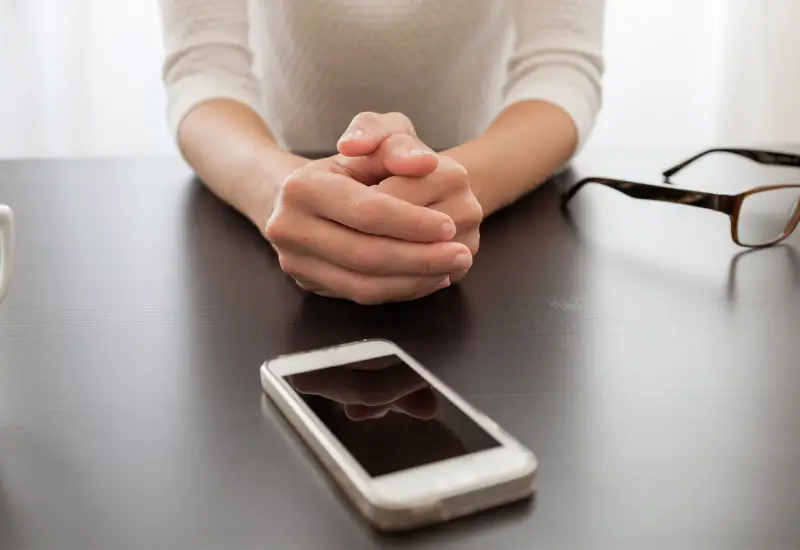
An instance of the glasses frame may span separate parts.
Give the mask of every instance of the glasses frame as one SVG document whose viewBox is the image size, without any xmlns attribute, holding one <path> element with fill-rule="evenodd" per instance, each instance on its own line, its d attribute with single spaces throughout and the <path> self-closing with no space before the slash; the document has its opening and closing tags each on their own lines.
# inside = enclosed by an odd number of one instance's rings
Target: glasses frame
<svg viewBox="0 0 800 550">
<path fill-rule="evenodd" d="M 585 185 L 593 183 L 614 189 L 632 198 L 687 205 L 723 213 L 729 217 L 731 226 L 731 237 L 736 244 L 743 247 L 756 249 L 773 246 L 787 239 L 800 224 L 800 200 L 796 208 L 791 221 L 791 227 L 781 236 L 771 241 L 757 245 L 742 243 L 739 237 L 738 223 L 743 203 L 751 195 L 782 189 L 800 189 L 800 183 L 770 185 L 756 187 L 735 195 L 710 193 L 673 186 L 670 178 L 704 156 L 719 152 L 737 155 L 765 165 L 800 167 L 800 155 L 771 151 L 730 148 L 712 148 L 704 151 L 662 172 L 665 185 L 657 185 L 611 178 L 589 177 L 578 181 L 561 195 L 561 208 L 566 211 L 569 202 Z"/>
</svg>

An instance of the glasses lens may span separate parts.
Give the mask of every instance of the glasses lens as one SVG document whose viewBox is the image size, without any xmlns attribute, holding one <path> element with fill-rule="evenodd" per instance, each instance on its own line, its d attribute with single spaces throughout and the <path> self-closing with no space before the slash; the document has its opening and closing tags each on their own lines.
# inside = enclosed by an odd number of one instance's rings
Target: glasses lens
<svg viewBox="0 0 800 550">
<path fill-rule="evenodd" d="M 759 192 L 747 196 L 743 201 L 739 215 L 738 226 L 739 241 L 746 246 L 761 246 L 778 241 L 790 233 L 797 224 L 800 213 L 800 187 L 795 188 L 783 188 Z"/>
</svg>

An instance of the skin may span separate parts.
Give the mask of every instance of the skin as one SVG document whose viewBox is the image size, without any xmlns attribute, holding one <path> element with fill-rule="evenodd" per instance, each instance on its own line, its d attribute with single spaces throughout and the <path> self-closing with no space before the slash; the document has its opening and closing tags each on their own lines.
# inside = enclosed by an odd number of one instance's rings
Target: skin
<svg viewBox="0 0 800 550">
<path fill-rule="evenodd" d="M 363 113 L 354 118 L 338 145 L 339 152 L 347 158 L 346 163 L 380 152 L 386 142 L 398 139 L 401 135 L 405 144 L 412 149 L 416 148 L 427 153 L 432 162 L 419 174 L 410 174 L 391 169 L 376 182 L 378 191 L 403 200 L 411 204 L 422 206 L 447 214 L 456 226 L 456 233 L 452 240 L 465 245 L 472 257 L 479 251 L 479 226 L 483 219 L 483 209 L 474 194 L 467 169 L 460 163 L 449 156 L 437 155 L 421 142 L 408 118 L 398 113 L 379 115 L 372 113 Z M 449 282 L 457 282 L 465 276 L 472 262 L 449 273 Z M 393 153 L 402 153 L 402 148 L 396 148 Z"/>
<path fill-rule="evenodd" d="M 555 105 L 538 101 L 520 102 L 504 110 L 481 136 L 437 155 L 419 139 L 410 120 L 400 113 L 363 113 L 355 117 L 338 142 L 338 154 L 329 158 L 311 161 L 281 149 L 260 117 L 247 107 L 226 99 L 207 101 L 189 112 L 179 127 L 178 140 L 182 155 L 210 190 L 255 224 L 276 250 L 281 267 L 304 289 L 319 295 L 346 299 L 368 305 L 421 298 L 465 277 L 479 248 L 481 220 L 536 188 L 568 160 L 577 146 L 577 132 L 569 116 Z"/>
</svg>

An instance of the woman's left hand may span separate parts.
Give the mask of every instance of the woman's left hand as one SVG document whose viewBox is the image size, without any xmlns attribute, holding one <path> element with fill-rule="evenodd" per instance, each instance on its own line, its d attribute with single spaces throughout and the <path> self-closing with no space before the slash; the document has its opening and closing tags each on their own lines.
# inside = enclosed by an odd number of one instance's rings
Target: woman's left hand
<svg viewBox="0 0 800 550">
<path fill-rule="evenodd" d="M 457 234 L 452 240 L 463 244 L 468 247 L 473 256 L 478 252 L 480 241 L 480 225 L 483 219 L 483 212 L 480 204 L 472 191 L 466 169 L 455 160 L 440 154 L 438 166 L 429 176 L 421 177 L 392 176 L 379 183 L 377 187 L 380 191 L 404 200 L 414 205 L 425 206 L 444 213 L 451 217 L 456 224 Z M 469 268 L 450 275 L 451 282 L 460 281 L 467 273 Z"/>
</svg>

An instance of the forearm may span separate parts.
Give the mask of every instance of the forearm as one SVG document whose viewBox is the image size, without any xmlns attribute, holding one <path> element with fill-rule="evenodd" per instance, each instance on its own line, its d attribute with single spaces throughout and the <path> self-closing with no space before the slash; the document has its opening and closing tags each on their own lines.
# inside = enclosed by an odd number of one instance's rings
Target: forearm
<svg viewBox="0 0 800 550">
<path fill-rule="evenodd" d="M 501 113 L 485 133 L 470 141 L 444 152 L 467 168 L 473 191 L 483 209 L 485 217 L 508 205 L 546 181 L 570 159 L 578 145 L 578 132 L 571 118 L 565 111 L 549 102 L 541 101 L 523 101 L 510 106 Z"/>
<path fill-rule="evenodd" d="M 300 159 L 280 150 L 258 110 L 261 101 L 259 81 L 252 70 L 253 58 L 249 43 L 249 13 L 247 0 L 159 0 L 162 23 L 164 48 L 163 75 L 168 101 L 168 128 L 176 139 L 182 155 L 211 191 L 248 218 L 262 230 L 271 211 L 273 198 L 284 177 L 302 163 Z"/>
<path fill-rule="evenodd" d="M 178 142 L 182 155 L 198 176 L 214 194 L 237 210 L 262 230 L 271 212 L 275 196 L 280 185 L 289 174 L 307 161 L 283 150 L 277 145 L 265 123 L 253 110 L 240 103 L 225 99 L 207 101 L 188 113 L 183 120 L 178 131 Z"/>
</svg>

